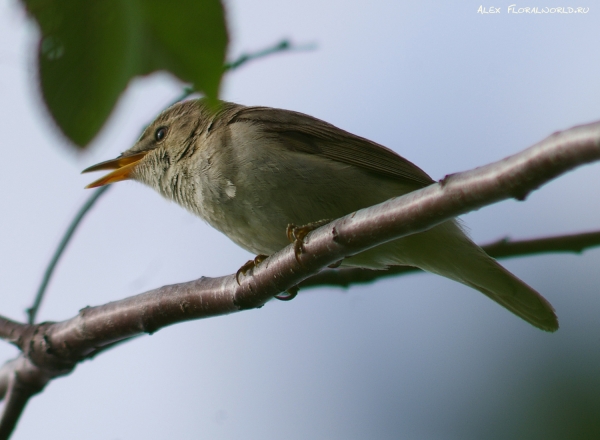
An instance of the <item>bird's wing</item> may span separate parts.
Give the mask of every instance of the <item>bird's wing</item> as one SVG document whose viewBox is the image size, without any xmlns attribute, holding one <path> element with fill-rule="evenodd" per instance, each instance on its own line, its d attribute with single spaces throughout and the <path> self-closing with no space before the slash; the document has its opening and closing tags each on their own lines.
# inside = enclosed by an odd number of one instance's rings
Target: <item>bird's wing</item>
<svg viewBox="0 0 600 440">
<path fill-rule="evenodd" d="M 379 175 L 393 178 L 422 188 L 435 182 L 425 172 L 415 165 L 389 149 L 367 139 L 349 133 L 321 120 L 301 113 L 265 107 L 238 107 L 237 111 L 233 112 L 227 123 L 245 122 L 259 125 L 262 129 L 266 136 L 272 135 L 277 137 L 285 147 L 295 151 L 319 155 L 335 161 L 359 167 Z"/>
</svg>

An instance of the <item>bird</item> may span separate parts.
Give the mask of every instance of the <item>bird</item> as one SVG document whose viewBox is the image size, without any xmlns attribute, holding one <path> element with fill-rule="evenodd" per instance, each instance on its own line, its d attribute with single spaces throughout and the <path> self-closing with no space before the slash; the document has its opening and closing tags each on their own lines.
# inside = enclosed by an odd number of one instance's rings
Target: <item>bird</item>
<svg viewBox="0 0 600 440">
<path fill-rule="evenodd" d="M 259 256 L 247 268 L 288 245 L 290 235 L 365 208 L 436 183 L 426 172 L 394 151 L 367 139 L 350 133 L 319 119 L 299 112 L 267 107 L 242 105 L 223 101 L 214 102 L 199 98 L 179 102 L 164 110 L 143 132 L 135 144 L 116 158 L 88 167 L 83 172 L 113 170 L 85 188 L 92 188 L 130 179 L 145 184 L 202 219 L 246 250 Z M 388 242 L 344 259 L 341 266 L 383 270 L 392 266 L 412 266 L 453 280 L 477 290 L 537 328 L 550 332 L 558 330 L 558 320 L 553 308 L 546 299 L 503 267 L 470 239 L 457 219 L 450 219 L 428 230 Z M 289 225 L 309 225 L 306 229 L 289 229 Z"/>
</svg>

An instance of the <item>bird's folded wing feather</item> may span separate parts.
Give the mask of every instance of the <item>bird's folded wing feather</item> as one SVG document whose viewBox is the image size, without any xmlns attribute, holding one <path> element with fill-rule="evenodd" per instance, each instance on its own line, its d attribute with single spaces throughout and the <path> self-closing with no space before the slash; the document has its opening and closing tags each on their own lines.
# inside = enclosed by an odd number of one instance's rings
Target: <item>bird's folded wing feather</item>
<svg viewBox="0 0 600 440">
<path fill-rule="evenodd" d="M 425 172 L 415 165 L 389 149 L 367 139 L 352 134 L 316 118 L 300 113 L 265 107 L 241 107 L 233 112 L 227 123 L 245 122 L 259 125 L 262 129 L 266 136 L 272 135 L 278 137 L 283 145 L 292 150 L 305 153 L 319 155 L 335 161 L 359 167 L 376 174 L 400 180 L 404 183 L 415 185 L 415 189 L 435 183 Z"/>
</svg>

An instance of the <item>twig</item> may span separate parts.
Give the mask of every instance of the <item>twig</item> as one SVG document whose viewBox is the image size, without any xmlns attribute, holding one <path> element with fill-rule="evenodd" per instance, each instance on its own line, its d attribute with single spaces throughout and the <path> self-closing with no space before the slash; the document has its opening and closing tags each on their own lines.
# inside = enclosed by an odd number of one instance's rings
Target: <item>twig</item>
<svg viewBox="0 0 600 440">
<path fill-rule="evenodd" d="M 20 336 L 28 330 L 31 326 L 31 325 L 19 323 L 6 318 L 0 315 L 0 339 L 4 340 L 8 342 L 16 345 Z"/>
<path fill-rule="evenodd" d="M 288 40 L 282 40 L 282 41 L 269 48 L 247 54 L 242 54 L 234 61 L 225 64 L 226 70 L 232 70 L 240 67 L 250 61 L 265 57 L 272 54 L 289 51 L 307 51 L 316 49 L 316 45 L 312 44 L 308 44 L 301 46 L 296 46 Z"/>
<path fill-rule="evenodd" d="M 28 323 L 33 324 L 50 280 L 52 276 L 57 264 L 60 259 L 77 228 L 89 210 L 93 207 L 96 202 L 110 187 L 109 185 L 96 189 L 80 209 L 75 216 L 68 227 L 52 257 L 45 271 L 41 282 L 37 292 L 32 306 L 26 310 L 28 317 Z"/>
<path fill-rule="evenodd" d="M 17 375 L 15 371 L 10 377 L 3 410 L 0 420 L 0 440 L 4 440 L 9 438 L 21 415 L 28 401 L 35 392 L 25 387 L 21 387 Z"/>
<path fill-rule="evenodd" d="M 53 375 L 47 370 L 39 368 L 23 355 L 21 355 L 15 359 L 6 363 L 0 370 L 0 396 L 4 398 L 5 402 L 0 419 L 0 440 L 5 440 L 9 438 L 17 423 L 27 403 L 32 396 L 42 391 L 47 384 L 56 374 Z"/>
<path fill-rule="evenodd" d="M 537 254 L 542 253 L 555 253 L 559 252 L 580 253 L 587 249 L 600 245 L 600 231 L 566 235 L 537 239 L 515 241 L 505 238 L 493 243 L 491 243 L 483 247 L 488 254 L 496 258 L 503 258 Z"/>
</svg>

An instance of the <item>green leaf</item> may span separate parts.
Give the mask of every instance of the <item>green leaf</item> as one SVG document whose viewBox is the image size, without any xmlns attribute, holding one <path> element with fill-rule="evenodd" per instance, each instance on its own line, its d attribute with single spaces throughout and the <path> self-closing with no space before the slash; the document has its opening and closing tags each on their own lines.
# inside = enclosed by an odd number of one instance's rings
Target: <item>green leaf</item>
<svg viewBox="0 0 600 440">
<path fill-rule="evenodd" d="M 39 80 L 42 96 L 53 118 L 64 134 L 78 146 L 84 148 L 102 128 L 121 94 L 133 77 L 161 70 L 168 71 L 214 100 L 217 96 L 222 75 L 228 39 L 222 5 L 218 0 L 25 0 L 26 7 L 39 24 L 41 35 L 38 51 Z"/>
</svg>

